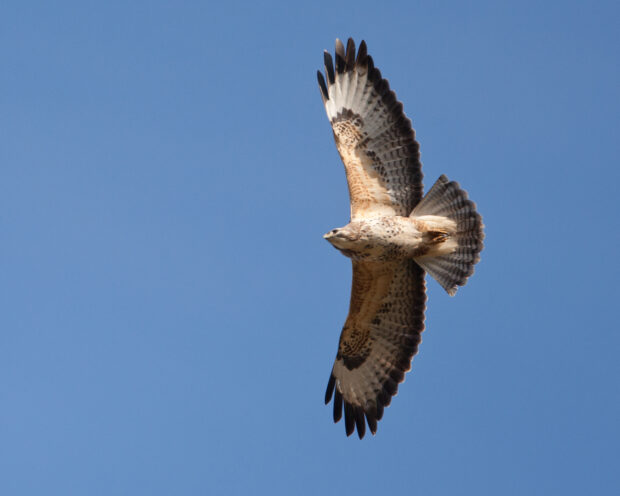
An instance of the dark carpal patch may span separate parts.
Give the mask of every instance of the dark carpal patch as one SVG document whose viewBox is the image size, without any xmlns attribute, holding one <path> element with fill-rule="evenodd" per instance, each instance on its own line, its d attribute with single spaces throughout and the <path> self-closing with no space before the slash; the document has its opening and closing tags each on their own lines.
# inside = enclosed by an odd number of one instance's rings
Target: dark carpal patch
<svg viewBox="0 0 620 496">
<path fill-rule="evenodd" d="M 342 359 L 343 363 L 348 370 L 353 370 L 361 366 L 365 362 L 367 358 L 367 354 L 365 355 L 359 355 L 349 356 L 337 354 L 337 359 Z"/>
<path fill-rule="evenodd" d="M 331 121 L 332 125 L 338 122 L 344 121 L 348 121 L 357 127 L 361 129 L 364 125 L 364 121 L 362 117 L 358 114 L 347 108 L 343 108 Z"/>
</svg>

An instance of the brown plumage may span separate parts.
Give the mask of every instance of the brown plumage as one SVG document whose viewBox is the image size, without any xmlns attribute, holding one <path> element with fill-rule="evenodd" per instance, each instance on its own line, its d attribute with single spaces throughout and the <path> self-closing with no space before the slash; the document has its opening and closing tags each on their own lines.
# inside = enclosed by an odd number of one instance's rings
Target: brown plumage
<svg viewBox="0 0 620 496">
<path fill-rule="evenodd" d="M 351 203 L 351 222 L 345 227 L 330 231 L 324 237 L 353 262 L 353 278 L 349 313 L 342 331 L 337 355 L 328 384 L 325 401 L 334 400 L 333 418 L 336 423 L 342 418 L 343 408 L 347 436 L 356 429 L 360 438 L 364 436 L 367 422 L 370 432 L 375 433 L 378 421 L 402 382 L 421 341 L 426 300 L 425 269 L 452 295 L 470 276 L 482 250 L 483 226 L 474 204 L 457 184 L 442 176 L 424 198 L 419 148 L 410 120 L 405 116 L 402 105 L 367 53 L 366 43 L 362 41 L 356 55 L 354 40 L 348 39 L 346 50 L 340 40 L 336 41 L 335 64 L 330 54 L 325 51 L 325 77 L 318 71 L 319 88 L 333 132 L 336 145 L 345 167 Z"/>
</svg>

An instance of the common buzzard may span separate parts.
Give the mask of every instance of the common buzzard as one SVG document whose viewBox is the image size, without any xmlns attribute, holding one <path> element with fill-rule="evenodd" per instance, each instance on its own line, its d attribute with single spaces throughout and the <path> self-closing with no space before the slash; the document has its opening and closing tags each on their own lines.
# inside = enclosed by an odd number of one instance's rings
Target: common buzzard
<svg viewBox="0 0 620 496">
<path fill-rule="evenodd" d="M 483 224 L 474 204 L 459 186 L 442 175 L 424 197 L 419 147 L 411 122 L 404 114 L 402 105 L 367 53 L 366 43 L 362 41 L 357 52 L 353 40 L 349 38 L 346 49 L 340 40 L 336 40 L 335 63 L 328 52 L 324 52 L 325 76 L 318 70 L 319 87 L 338 150 L 345 167 L 350 196 L 351 220 L 345 227 L 331 230 L 324 237 L 353 262 L 353 276 L 349 314 L 342 330 L 338 350 L 325 395 L 326 405 L 333 398 L 333 418 L 336 423 L 342 418 L 343 405 L 347 437 L 357 428 L 360 439 L 364 436 L 367 423 L 372 434 L 376 434 L 377 424 L 411 366 L 411 361 L 418 348 L 424 326 L 426 271 L 451 295 L 471 277 L 483 246 Z"/>
</svg>

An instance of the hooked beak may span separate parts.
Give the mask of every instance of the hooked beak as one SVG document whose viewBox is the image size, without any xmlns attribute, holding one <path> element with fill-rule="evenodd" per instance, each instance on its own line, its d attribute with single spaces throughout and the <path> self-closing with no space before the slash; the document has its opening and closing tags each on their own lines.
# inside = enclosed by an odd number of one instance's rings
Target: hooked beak
<svg viewBox="0 0 620 496">
<path fill-rule="evenodd" d="M 323 237 L 324 239 L 329 240 L 333 238 L 338 236 L 339 232 L 339 229 L 334 229 L 323 235 Z"/>
</svg>

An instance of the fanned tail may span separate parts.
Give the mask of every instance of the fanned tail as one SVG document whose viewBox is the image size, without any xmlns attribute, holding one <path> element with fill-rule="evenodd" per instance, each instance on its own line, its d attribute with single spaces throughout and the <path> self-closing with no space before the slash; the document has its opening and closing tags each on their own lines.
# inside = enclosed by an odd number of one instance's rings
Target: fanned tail
<svg viewBox="0 0 620 496">
<path fill-rule="evenodd" d="M 449 238 L 456 240 L 456 246 L 451 253 L 436 256 L 430 255 L 415 258 L 416 262 L 427 272 L 452 296 L 456 293 L 458 286 L 466 285 L 467 279 L 474 273 L 474 266 L 479 260 L 483 245 L 484 236 L 482 219 L 476 210 L 476 204 L 468 199 L 467 193 L 461 189 L 457 182 L 449 181 L 446 176 L 442 175 L 412 212 L 411 217 L 420 218 L 434 218 L 441 217 L 449 219 L 456 224 L 454 231 L 449 233 Z"/>
</svg>

